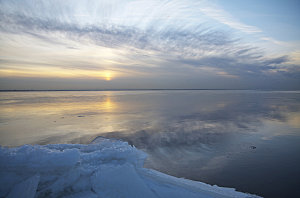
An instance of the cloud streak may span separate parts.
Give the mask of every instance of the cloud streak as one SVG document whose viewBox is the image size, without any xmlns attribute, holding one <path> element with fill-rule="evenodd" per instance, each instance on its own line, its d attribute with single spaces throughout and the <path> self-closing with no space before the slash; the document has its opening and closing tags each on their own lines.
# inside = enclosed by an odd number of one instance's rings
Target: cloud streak
<svg viewBox="0 0 300 198">
<path fill-rule="evenodd" d="M 235 19 L 228 13 L 221 9 L 215 6 L 213 7 L 208 7 L 199 9 L 206 15 L 223 24 L 227 25 L 232 28 L 246 33 L 258 33 L 262 32 L 260 29 L 254 26 L 247 25 L 242 23 Z"/>
</svg>

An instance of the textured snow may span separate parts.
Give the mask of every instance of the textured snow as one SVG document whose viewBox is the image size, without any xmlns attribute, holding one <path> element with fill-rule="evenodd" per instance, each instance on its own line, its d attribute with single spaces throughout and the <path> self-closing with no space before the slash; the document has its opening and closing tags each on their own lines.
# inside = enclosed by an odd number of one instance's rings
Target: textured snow
<svg viewBox="0 0 300 198">
<path fill-rule="evenodd" d="M 7 197 L 11 198 L 20 197 L 28 198 L 39 197 L 94 198 L 156 198 L 250 198 L 259 197 L 254 195 L 238 192 L 231 188 L 224 188 L 213 186 L 203 183 L 174 177 L 152 170 L 143 167 L 146 154 L 125 142 L 101 138 L 97 138 L 93 143 L 88 145 L 74 144 L 67 144 L 47 145 L 43 146 L 37 145 L 26 145 L 15 148 L 0 148 L 0 197 Z"/>
</svg>

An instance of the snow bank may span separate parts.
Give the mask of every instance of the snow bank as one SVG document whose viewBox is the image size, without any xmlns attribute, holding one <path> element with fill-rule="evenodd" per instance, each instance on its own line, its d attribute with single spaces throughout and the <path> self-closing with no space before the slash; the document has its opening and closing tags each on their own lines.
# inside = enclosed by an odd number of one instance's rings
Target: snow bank
<svg viewBox="0 0 300 198">
<path fill-rule="evenodd" d="M 223 188 L 189 180 L 172 177 L 156 171 L 143 168 L 143 164 L 146 157 L 145 153 L 129 145 L 125 142 L 100 138 L 88 145 L 72 144 L 47 145 L 43 146 L 35 145 L 36 146 L 26 145 L 15 148 L 0 148 L 0 197 L 18 198 L 21 197 L 27 198 L 40 197 L 95 198 L 143 198 L 195 198 L 236 198 L 234 197 L 245 198 L 258 197 L 258 196 L 237 192 L 233 189 L 229 188 Z"/>
</svg>

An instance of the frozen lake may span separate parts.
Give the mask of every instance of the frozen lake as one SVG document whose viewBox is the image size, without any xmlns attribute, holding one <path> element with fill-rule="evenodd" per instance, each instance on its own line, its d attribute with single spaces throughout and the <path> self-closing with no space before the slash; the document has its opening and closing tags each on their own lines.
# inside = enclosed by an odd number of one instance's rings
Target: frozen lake
<svg viewBox="0 0 300 198">
<path fill-rule="evenodd" d="M 13 147 L 28 144 L 89 143 L 98 136 L 121 139 L 146 152 L 148 156 L 145 166 L 171 175 L 227 187 L 233 187 L 240 191 L 247 192 L 267 197 L 293 197 L 300 194 L 299 186 L 300 171 L 299 167 L 300 159 L 300 92 L 258 91 L 187 90 L 168 91 L 61 91 L 27 92 L 0 92 L 0 145 Z"/>
</svg>

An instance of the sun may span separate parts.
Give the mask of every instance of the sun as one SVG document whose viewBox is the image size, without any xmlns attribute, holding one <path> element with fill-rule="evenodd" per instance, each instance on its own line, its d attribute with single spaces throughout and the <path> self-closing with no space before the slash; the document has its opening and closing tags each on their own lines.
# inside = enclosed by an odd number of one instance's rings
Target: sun
<svg viewBox="0 0 300 198">
<path fill-rule="evenodd" d="M 107 71 L 105 71 L 104 76 L 106 81 L 110 81 L 112 77 L 112 76 L 111 72 Z"/>
</svg>

